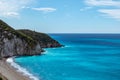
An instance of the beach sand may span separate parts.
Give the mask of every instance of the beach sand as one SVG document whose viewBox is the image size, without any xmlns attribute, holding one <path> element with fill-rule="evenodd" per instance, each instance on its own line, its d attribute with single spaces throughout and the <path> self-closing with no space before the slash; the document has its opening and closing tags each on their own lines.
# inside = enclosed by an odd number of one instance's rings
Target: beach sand
<svg viewBox="0 0 120 80">
<path fill-rule="evenodd" d="M 4 80 L 9 80 L 1 74 L 0 75 L 0 80 L 1 80 L 1 78 Z"/>
<path fill-rule="evenodd" d="M 30 80 L 30 78 L 26 76 L 25 76 L 21 73 L 17 72 L 15 68 L 14 68 L 8 63 L 4 60 L 0 60 L 0 77 L 2 77 L 5 79 L 3 80 L 7 80 L 5 78 L 7 78 L 9 80 Z"/>
</svg>

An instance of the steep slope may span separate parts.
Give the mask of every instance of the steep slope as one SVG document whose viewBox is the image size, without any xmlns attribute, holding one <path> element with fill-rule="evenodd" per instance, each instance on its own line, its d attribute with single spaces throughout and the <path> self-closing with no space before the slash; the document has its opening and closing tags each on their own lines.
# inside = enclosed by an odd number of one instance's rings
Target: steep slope
<svg viewBox="0 0 120 80">
<path fill-rule="evenodd" d="M 23 30 L 25 29 L 21 30 L 18 30 L 18 31 L 23 33 L 26 34 L 26 35 L 31 37 L 32 39 L 37 40 L 42 48 L 48 48 L 57 47 L 61 47 L 62 45 L 57 41 L 51 38 L 51 37 L 44 33 L 41 33 L 29 30 Z"/>
<path fill-rule="evenodd" d="M 42 50 L 38 42 L 30 37 L 26 35 L 23 33 L 17 31 L 12 28 L 7 24 L 1 20 L 0 21 L 0 57 L 5 57 L 16 56 L 31 55 L 35 55 L 40 54 Z"/>
<path fill-rule="evenodd" d="M 44 33 L 41 33 L 29 30 L 25 30 L 21 29 L 22 30 L 16 30 L 11 27 L 7 24 L 1 20 L 0 21 L 0 58 L 6 57 L 17 56 L 22 56 L 35 55 L 42 54 L 40 53 L 44 50 L 41 48 L 48 48 L 57 47 L 61 47 L 62 45 L 60 43 L 53 39 L 51 37 Z"/>
</svg>

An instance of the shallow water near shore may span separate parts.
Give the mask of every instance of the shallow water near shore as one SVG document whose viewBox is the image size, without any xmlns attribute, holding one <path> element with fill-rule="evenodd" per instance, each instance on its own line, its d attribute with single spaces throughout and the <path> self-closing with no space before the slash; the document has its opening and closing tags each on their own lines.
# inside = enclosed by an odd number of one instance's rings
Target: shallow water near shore
<svg viewBox="0 0 120 80">
<path fill-rule="evenodd" d="M 40 80 L 32 74 L 25 68 L 22 67 L 16 63 L 15 64 L 14 58 L 16 57 L 12 57 L 10 58 L 9 58 L 5 61 L 8 63 L 14 68 L 16 69 L 16 71 L 22 74 L 24 75 L 22 76 L 27 76 L 29 79 L 34 80 Z"/>
<path fill-rule="evenodd" d="M 20 66 L 25 68 L 31 73 L 41 80 L 120 80 L 120 34 L 48 34 L 52 37 L 57 40 L 61 43 L 65 45 L 65 47 L 57 48 L 50 48 L 44 49 L 47 51 L 42 54 L 44 55 L 39 56 L 23 57 L 15 58 L 15 62 L 20 65 Z"/>
</svg>

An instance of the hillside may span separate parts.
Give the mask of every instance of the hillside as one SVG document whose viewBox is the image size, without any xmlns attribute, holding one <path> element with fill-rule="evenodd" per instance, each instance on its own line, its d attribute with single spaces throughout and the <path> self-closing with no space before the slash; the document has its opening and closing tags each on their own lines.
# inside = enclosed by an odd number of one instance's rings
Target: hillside
<svg viewBox="0 0 120 80">
<path fill-rule="evenodd" d="M 19 56 L 32 55 L 36 55 L 41 54 L 42 50 L 43 52 L 42 48 L 47 47 L 60 47 L 61 45 L 56 41 L 47 35 L 48 34 L 40 33 L 28 30 L 16 30 L 14 29 L 3 21 L 1 19 L 0 21 L 0 58 L 14 56 Z"/>
<path fill-rule="evenodd" d="M 60 43 L 53 39 L 49 36 L 47 34 L 33 31 L 29 30 L 27 30 L 21 29 L 23 30 L 18 30 L 18 31 L 23 33 L 26 34 L 26 35 L 31 37 L 32 39 L 37 40 L 42 48 L 48 48 L 57 47 L 61 47 L 62 45 Z"/>
</svg>

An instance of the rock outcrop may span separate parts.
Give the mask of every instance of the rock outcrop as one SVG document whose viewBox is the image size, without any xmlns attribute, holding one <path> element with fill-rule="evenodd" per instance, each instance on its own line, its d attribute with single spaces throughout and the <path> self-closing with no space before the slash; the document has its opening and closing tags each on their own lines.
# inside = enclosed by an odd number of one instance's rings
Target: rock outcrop
<svg viewBox="0 0 120 80">
<path fill-rule="evenodd" d="M 45 34 L 36 32 L 33 33 L 33 31 L 20 30 L 16 30 L 11 27 L 7 24 L 1 20 L 0 21 L 0 58 L 7 57 L 15 56 L 36 55 L 41 54 L 42 50 L 43 52 L 42 47 L 56 47 L 61 46 L 58 42 L 54 40 Z M 34 35 L 31 35 L 32 34 Z"/>
<path fill-rule="evenodd" d="M 23 33 L 26 34 L 26 35 L 31 37 L 32 39 L 37 40 L 42 48 L 47 48 L 60 47 L 62 46 L 59 42 L 53 39 L 49 36 L 47 34 L 34 31 L 28 30 L 27 30 L 21 29 L 23 30 L 18 30 L 18 31 Z"/>
</svg>

